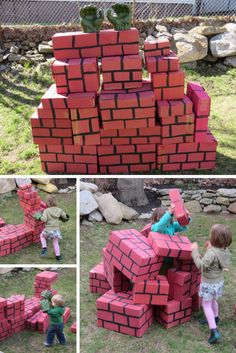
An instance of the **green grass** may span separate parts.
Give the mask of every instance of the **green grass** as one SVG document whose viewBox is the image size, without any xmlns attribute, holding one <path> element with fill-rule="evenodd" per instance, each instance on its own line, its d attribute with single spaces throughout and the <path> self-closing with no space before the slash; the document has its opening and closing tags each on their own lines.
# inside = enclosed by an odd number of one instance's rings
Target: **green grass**
<svg viewBox="0 0 236 353">
<path fill-rule="evenodd" d="M 51 74 L 49 68 L 34 68 L 26 66 L 24 72 L 19 74 L 3 73 L 0 79 L 0 123 L 1 127 L 0 136 L 0 174 L 42 174 L 38 150 L 37 146 L 33 144 L 29 119 L 32 114 L 39 103 L 42 96 L 52 82 Z M 217 169 L 214 171 L 188 172 L 188 174 L 234 174 L 236 167 L 236 152 L 235 148 L 236 142 L 236 103 L 235 99 L 236 91 L 236 69 L 229 69 L 226 73 L 210 67 L 206 64 L 202 63 L 196 70 L 185 69 L 186 75 L 186 81 L 195 80 L 200 81 L 212 98 L 212 107 L 210 123 L 210 127 L 213 133 L 218 140 Z M 159 171 L 155 171 L 154 174 L 164 174 Z"/>
<path fill-rule="evenodd" d="M 70 220 L 66 223 L 61 222 L 62 241 L 60 239 L 60 246 L 62 257 L 62 264 L 76 264 L 76 193 L 74 192 L 69 194 L 57 194 L 56 197 L 58 204 L 66 213 L 70 215 Z M 0 258 L 0 264 L 30 264 L 34 263 L 41 264 L 55 264 L 56 262 L 53 246 L 51 241 L 48 241 L 48 257 L 44 258 L 40 257 L 41 248 L 41 244 L 33 244 L 14 254 L 11 254 Z M 1 208 L 0 216 L 4 219 L 7 224 L 16 224 L 23 223 L 23 211 L 20 206 L 18 197 L 16 194 L 9 197 L 5 197 L 1 196 L 0 200 Z M 47 196 L 45 192 L 40 192 L 41 199 L 45 200 Z"/>
<path fill-rule="evenodd" d="M 223 337 L 222 343 L 211 347 L 207 344 L 208 332 L 208 328 L 198 325 L 198 318 L 202 316 L 202 313 L 194 313 L 190 322 L 167 330 L 155 322 L 148 330 L 142 338 L 136 338 L 124 335 L 107 330 L 97 328 L 96 317 L 96 299 L 99 296 L 88 292 L 88 273 L 91 268 L 102 260 L 101 251 L 106 244 L 110 230 L 117 229 L 134 228 L 140 230 L 146 223 L 139 221 L 139 222 L 123 223 L 117 226 L 112 226 L 104 223 L 92 228 L 81 227 L 80 239 L 81 243 L 81 277 L 80 286 L 81 336 L 81 353 L 125 353 L 129 352 L 136 353 L 177 353 L 181 352 L 202 353 L 208 352 L 217 353 L 230 353 L 235 352 L 236 336 L 236 316 L 234 313 L 233 306 L 236 301 L 236 241 L 231 245 L 232 259 L 231 271 L 225 275 L 225 291 L 224 295 L 220 300 L 220 314 L 222 321 L 220 329 L 222 333 Z M 203 246 L 208 237 L 210 227 L 215 223 L 228 223 L 232 228 L 234 234 L 236 231 L 236 220 L 234 216 L 212 216 L 201 214 L 195 214 L 193 218 L 190 228 L 187 234 L 192 241 L 198 241 L 201 247 L 201 252 L 203 253 Z"/>
<path fill-rule="evenodd" d="M 74 321 L 76 321 L 76 269 L 62 269 L 59 273 L 59 277 L 57 281 L 52 287 L 64 296 L 67 306 L 69 306 L 71 310 L 71 316 L 65 327 L 64 331 L 68 341 L 68 345 L 66 348 L 59 345 L 50 348 L 50 352 L 59 353 L 65 352 L 74 353 L 76 352 L 76 335 L 70 332 L 70 327 Z M 46 335 L 41 334 L 27 330 L 24 330 L 1 342 L 0 347 L 1 351 L 5 353 L 44 353 L 49 352 L 49 348 L 45 348 L 43 344 Z M 34 271 L 25 273 L 21 272 L 7 276 L 0 276 L 1 281 L 0 296 L 5 298 L 14 294 L 24 294 L 28 298 L 33 297 L 33 289 L 34 277 L 39 271 L 35 269 Z"/>
</svg>

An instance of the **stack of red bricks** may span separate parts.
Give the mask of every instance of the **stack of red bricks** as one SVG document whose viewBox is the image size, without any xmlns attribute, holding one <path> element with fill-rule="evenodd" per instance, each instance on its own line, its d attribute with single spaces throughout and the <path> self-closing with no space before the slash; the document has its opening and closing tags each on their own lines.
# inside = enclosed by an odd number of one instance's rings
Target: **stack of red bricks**
<svg viewBox="0 0 236 353">
<path fill-rule="evenodd" d="M 187 237 L 178 235 L 172 236 L 151 232 L 148 225 L 142 232 L 133 229 L 110 232 L 109 240 L 103 251 L 103 261 L 91 270 L 89 276 L 91 293 L 103 294 L 96 301 L 97 310 L 98 326 L 103 328 L 138 337 L 142 336 L 155 319 L 166 328 L 172 327 L 189 321 L 193 310 L 199 310 L 198 289 L 201 275 L 195 266 L 191 258 L 191 243 Z M 173 258 L 173 266 L 168 270 L 166 275 L 159 275 L 165 257 Z"/>
<path fill-rule="evenodd" d="M 52 290 L 52 285 L 57 281 L 58 277 L 58 273 L 49 271 L 45 271 L 40 273 L 35 276 L 34 289 L 35 297 L 37 297 L 41 298 L 41 293 L 46 290 L 49 290 L 53 292 L 53 294 L 56 294 L 56 291 Z"/>
<path fill-rule="evenodd" d="M 41 310 L 40 299 L 40 295 L 38 291 L 39 287 L 35 288 L 35 293 L 33 297 L 26 299 L 24 295 L 13 295 L 8 298 L 0 298 L 0 341 L 1 341 L 13 335 L 14 333 L 19 332 L 27 328 L 34 331 L 38 331 L 40 333 L 45 333 L 49 325 L 49 319 L 48 315 Z M 39 283 L 42 288 L 42 291 L 46 289 L 50 289 L 54 295 L 57 291 L 52 290 L 50 285 L 55 282 L 58 278 L 58 274 L 54 272 L 45 271 L 35 276 L 35 283 Z M 70 308 L 66 306 L 65 312 L 63 316 L 64 323 L 66 323 L 70 316 Z M 44 283 L 51 284 L 46 286 Z"/>
<path fill-rule="evenodd" d="M 0 229 L 0 257 L 5 256 L 9 254 L 17 252 L 33 243 L 38 243 L 40 240 L 40 234 L 44 228 L 44 223 L 37 220 L 33 218 L 33 214 L 37 212 L 42 212 L 45 207 L 42 202 L 37 191 L 33 190 L 31 185 L 23 185 L 19 187 L 18 194 L 21 206 L 23 210 L 24 214 L 24 223 L 16 225 L 7 225 L 2 219 Z"/>
<path fill-rule="evenodd" d="M 122 31 L 102 30 L 98 33 L 69 32 L 56 34 L 52 38 L 55 60 L 51 67 L 55 82 L 44 95 L 38 108 L 31 118 L 31 122 L 34 142 L 39 145 L 40 156 L 43 170 L 48 173 L 109 174 L 128 173 L 158 169 L 165 171 L 174 171 L 192 169 L 212 169 L 215 165 L 217 143 L 208 129 L 208 118 L 210 111 L 210 98 L 199 84 L 192 83 L 188 84 L 186 96 L 184 89 L 185 74 L 180 68 L 178 56 L 171 51 L 168 40 L 159 39 L 152 42 L 146 40 L 144 44 L 145 67 L 150 75 L 148 81 L 142 78 L 143 61 L 139 53 L 139 33 L 136 28 Z M 101 67 L 97 64 L 100 57 Z"/>
</svg>

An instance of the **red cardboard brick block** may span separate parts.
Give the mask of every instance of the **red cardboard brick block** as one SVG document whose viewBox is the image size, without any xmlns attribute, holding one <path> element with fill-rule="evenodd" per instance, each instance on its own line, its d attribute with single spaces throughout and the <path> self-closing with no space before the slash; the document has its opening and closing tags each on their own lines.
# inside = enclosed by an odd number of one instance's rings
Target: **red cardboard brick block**
<svg viewBox="0 0 236 353">
<path fill-rule="evenodd" d="M 0 309 L 2 309 L 6 307 L 7 305 L 7 300 L 5 298 L 1 297 L 0 298 Z"/>
<path fill-rule="evenodd" d="M 65 311 L 63 315 L 63 321 L 65 325 L 68 321 L 71 315 L 71 311 L 69 307 L 67 307 L 66 306 Z"/>
<path fill-rule="evenodd" d="M 107 280 L 105 275 L 103 262 L 101 262 L 89 271 L 89 284 L 90 292 L 95 293 L 99 293 L 103 294 L 107 292 L 111 288 Z"/>
<path fill-rule="evenodd" d="M 38 283 L 44 283 L 52 285 L 52 284 L 56 282 L 58 278 L 58 273 L 56 272 L 48 271 L 44 271 L 39 273 L 35 276 L 35 282 Z"/>
<path fill-rule="evenodd" d="M 110 233 L 109 240 L 106 250 L 110 254 L 111 258 L 111 263 L 119 270 L 128 278 L 135 283 L 139 281 L 147 279 L 154 274 L 157 274 L 161 267 L 163 262 L 163 258 L 155 255 L 155 253 L 151 247 L 147 239 L 141 233 L 134 229 L 127 230 L 113 231 Z"/>
<path fill-rule="evenodd" d="M 173 299 L 177 300 L 181 302 L 190 297 L 191 281 L 191 273 L 182 271 L 175 268 L 168 269 L 167 276 L 170 286 L 169 293 L 169 297 Z"/>
<path fill-rule="evenodd" d="M 158 256 L 171 257 L 181 259 L 191 259 L 191 243 L 189 239 L 185 236 L 178 236 L 180 235 L 170 236 L 168 235 L 155 232 L 150 232 L 148 236 L 148 240 L 154 251 Z"/>
<path fill-rule="evenodd" d="M 41 306 L 40 303 L 40 299 L 36 297 L 31 297 L 33 298 L 26 299 L 25 302 L 25 312 L 26 314 L 30 312 L 32 314 L 29 317 L 31 316 L 40 310 Z"/>
<path fill-rule="evenodd" d="M 150 73 L 171 72 L 169 71 L 178 71 L 180 67 L 179 62 L 179 60 L 177 56 L 174 52 L 172 52 L 167 56 L 152 56 L 146 57 L 146 63 L 147 71 Z"/>
<path fill-rule="evenodd" d="M 71 332 L 76 334 L 77 330 L 77 322 L 75 322 L 71 325 L 70 330 Z"/>
<path fill-rule="evenodd" d="M 40 312 L 40 314 L 37 321 L 38 329 L 39 333 L 46 333 L 47 330 L 50 324 L 49 318 L 47 314 L 40 311 L 39 314 Z"/>
<path fill-rule="evenodd" d="M 185 226 L 189 224 L 189 216 L 185 209 L 183 200 L 182 199 L 180 193 L 178 189 L 170 189 L 169 192 L 169 197 L 172 204 L 174 204 L 175 208 L 174 207 L 174 212 L 177 219 L 180 224 L 180 225 Z"/>
<path fill-rule="evenodd" d="M 65 60 L 61 61 L 57 60 L 52 64 L 52 71 L 53 77 L 55 81 L 57 89 L 57 93 L 62 94 L 66 93 L 87 92 L 98 92 L 100 85 L 100 77 L 98 67 L 98 62 L 96 58 L 89 58 L 85 59 L 73 59 Z"/>
<path fill-rule="evenodd" d="M 41 100 L 43 109 L 52 109 L 50 110 L 57 109 L 80 108 L 82 108 L 95 107 L 96 103 L 95 101 L 96 95 L 96 93 L 94 92 L 72 93 L 63 95 L 56 92 L 56 86 L 54 83 L 43 96 Z"/>
<path fill-rule="evenodd" d="M 154 57 L 158 56 L 169 55 L 170 53 L 170 42 L 166 39 L 160 39 L 150 40 L 146 39 L 144 42 L 144 53 L 146 58 L 149 57 Z"/>
<path fill-rule="evenodd" d="M 151 75 L 151 79 L 153 87 L 154 94 L 156 100 L 162 100 L 183 99 L 184 97 L 184 73 L 180 68 L 180 70 L 172 72 L 158 73 L 152 73 Z"/>
<path fill-rule="evenodd" d="M 152 224 L 150 223 L 146 225 L 140 232 L 140 233 L 146 237 L 148 237 L 148 235 L 151 230 L 151 228 Z"/>
<path fill-rule="evenodd" d="M 185 95 L 183 99 L 177 100 L 167 100 L 157 101 L 156 103 L 158 116 L 161 117 L 166 118 L 175 116 L 179 116 L 192 114 L 193 110 L 193 104 L 191 100 Z"/>
<path fill-rule="evenodd" d="M 25 302 L 25 296 L 21 295 L 17 295 L 7 298 L 7 304 L 5 307 L 5 315 L 7 319 L 11 319 L 23 317 L 23 316 L 25 309 L 24 300 Z"/>
<path fill-rule="evenodd" d="M 193 91 L 192 94 L 191 98 L 193 103 L 193 109 L 197 117 L 198 116 L 209 116 L 210 112 L 211 99 L 207 93 L 202 89 L 202 91 Z"/>
<path fill-rule="evenodd" d="M 160 324 L 166 328 L 170 328 L 186 322 L 190 321 L 191 317 L 192 309 L 192 297 L 188 298 L 182 302 L 175 300 L 169 300 L 166 305 L 158 308 L 157 316 L 157 320 Z"/>
<path fill-rule="evenodd" d="M 169 284 L 167 280 L 166 276 L 162 276 L 160 275 L 155 279 L 150 279 L 135 283 L 133 287 L 133 302 L 136 304 L 162 305 L 166 305 L 168 300 L 169 288 Z"/>
<path fill-rule="evenodd" d="M 192 95 L 194 91 L 200 91 L 204 90 L 204 89 L 199 82 L 188 82 L 187 85 L 187 95 L 192 101 Z"/>
<path fill-rule="evenodd" d="M 152 323 L 153 319 L 153 309 L 150 305 L 142 304 L 133 304 L 133 298 L 131 292 L 126 292 L 114 293 L 113 291 L 109 291 L 101 297 L 97 299 L 96 304 L 97 309 L 98 327 L 100 327 L 136 337 L 142 337 Z"/>
<path fill-rule="evenodd" d="M 106 248 L 103 248 L 102 252 L 103 256 L 103 263 L 105 276 L 109 284 L 109 289 L 112 289 L 114 293 L 120 292 L 123 291 L 127 291 L 131 289 L 131 283 L 130 281 L 123 273 L 113 266 L 111 262 L 112 256 L 113 255 L 109 254 Z"/>
<path fill-rule="evenodd" d="M 124 55 L 126 56 L 108 57 L 103 57 L 102 60 L 103 82 L 103 89 L 105 90 L 122 89 L 142 87 L 142 59 L 140 55 Z"/>
</svg>

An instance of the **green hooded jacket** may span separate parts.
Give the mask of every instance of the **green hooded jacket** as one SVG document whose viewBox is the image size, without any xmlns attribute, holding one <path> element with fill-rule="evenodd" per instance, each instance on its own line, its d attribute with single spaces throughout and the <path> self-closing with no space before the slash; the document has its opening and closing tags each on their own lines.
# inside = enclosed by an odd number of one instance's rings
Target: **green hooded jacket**
<svg viewBox="0 0 236 353">
<path fill-rule="evenodd" d="M 192 250 L 192 257 L 195 264 L 198 269 L 201 269 L 202 273 L 202 282 L 211 283 L 217 283 L 223 281 L 223 271 L 229 269 L 230 257 L 230 253 L 228 248 L 218 248 L 213 246 L 208 249 L 203 257 L 199 254 L 198 250 Z"/>
<path fill-rule="evenodd" d="M 57 325 L 63 323 L 63 315 L 65 311 L 65 307 L 63 306 L 60 307 L 58 306 L 54 307 L 50 308 L 52 309 L 47 310 L 47 314 L 49 315 L 50 319 L 50 324 L 53 325 Z"/>
<path fill-rule="evenodd" d="M 67 216 L 65 212 L 61 209 L 57 207 L 50 207 L 45 209 L 41 218 L 41 221 L 45 222 L 45 230 L 52 231 L 56 230 L 60 231 L 60 222 L 59 218 L 67 219 Z"/>
</svg>

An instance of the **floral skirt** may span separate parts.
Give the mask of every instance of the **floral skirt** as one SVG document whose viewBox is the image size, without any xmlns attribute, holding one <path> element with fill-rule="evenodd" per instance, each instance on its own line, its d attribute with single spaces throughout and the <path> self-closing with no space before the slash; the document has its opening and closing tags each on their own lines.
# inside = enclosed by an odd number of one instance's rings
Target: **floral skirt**
<svg viewBox="0 0 236 353">
<path fill-rule="evenodd" d="M 44 230 L 42 234 L 44 238 L 45 237 L 47 239 L 62 239 L 62 236 L 60 231 L 56 230 L 48 231 L 50 230 Z"/>
<path fill-rule="evenodd" d="M 199 295 L 202 299 L 202 300 L 209 301 L 214 299 L 218 300 L 217 299 L 223 295 L 224 282 L 222 280 L 221 282 L 215 283 L 214 284 L 210 283 L 203 282 L 200 284 Z"/>
</svg>

